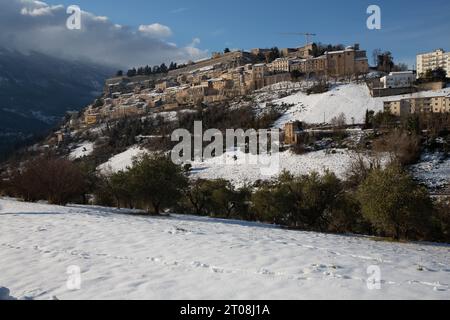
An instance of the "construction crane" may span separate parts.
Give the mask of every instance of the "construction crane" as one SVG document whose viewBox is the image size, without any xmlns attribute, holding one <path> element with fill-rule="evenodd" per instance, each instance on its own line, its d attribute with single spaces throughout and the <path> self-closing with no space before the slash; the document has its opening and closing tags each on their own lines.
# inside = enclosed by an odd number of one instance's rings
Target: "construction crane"
<svg viewBox="0 0 450 320">
<path fill-rule="evenodd" d="M 290 35 L 301 36 L 305 36 L 306 40 L 306 45 L 312 44 L 311 43 L 312 36 L 313 37 L 317 36 L 317 34 L 311 33 L 280 33 L 283 35 Z"/>
</svg>

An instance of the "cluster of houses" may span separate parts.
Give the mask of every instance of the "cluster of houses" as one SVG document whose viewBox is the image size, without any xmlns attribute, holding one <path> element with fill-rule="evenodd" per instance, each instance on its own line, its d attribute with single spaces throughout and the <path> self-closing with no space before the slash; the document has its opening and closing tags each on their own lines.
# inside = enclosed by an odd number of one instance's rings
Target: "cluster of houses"
<svg viewBox="0 0 450 320">
<path fill-rule="evenodd" d="M 211 58 L 189 63 L 181 68 L 171 70 L 166 74 L 113 78 L 106 81 L 104 98 L 100 107 L 96 104 L 89 107 L 84 114 L 85 125 L 93 125 L 104 119 L 113 120 L 127 116 L 144 115 L 154 110 L 171 111 L 203 104 L 212 104 L 231 100 L 237 97 L 244 96 L 256 90 L 278 83 L 292 80 L 293 74 L 310 79 L 354 79 L 369 73 L 369 66 L 366 51 L 360 49 L 360 45 L 349 46 L 342 50 L 325 52 L 317 57 L 315 43 L 298 48 L 288 48 L 280 50 L 281 57 L 267 63 L 263 62 L 267 56 L 273 53 L 273 49 L 254 49 L 249 52 L 241 51 L 222 53 L 213 53 Z M 449 72 L 449 54 L 442 50 L 436 50 L 435 52 L 418 55 L 418 70 L 417 74 L 412 71 L 392 72 L 368 84 L 373 97 L 389 96 L 413 93 L 419 91 L 441 89 L 444 84 L 424 84 L 424 88 L 417 88 L 416 79 L 427 68 L 441 67 Z M 448 112 L 448 97 L 412 99 L 385 102 L 385 110 L 397 115 L 422 111 L 437 112 Z"/>
<path fill-rule="evenodd" d="M 169 71 L 168 74 L 158 75 L 129 77 L 120 77 L 107 80 L 105 88 L 105 95 L 102 106 L 90 106 L 85 112 L 84 116 L 85 124 L 90 125 L 96 124 L 102 119 L 117 119 L 125 116 L 145 114 L 154 109 L 163 110 L 175 110 L 182 107 L 221 102 L 245 95 L 267 86 L 291 80 L 294 70 L 305 77 L 312 78 L 324 77 L 331 78 L 350 78 L 369 73 L 369 67 L 366 52 L 359 49 L 359 45 L 351 46 L 339 51 L 327 52 L 317 58 L 313 56 L 313 44 L 299 48 L 281 50 L 282 57 L 268 63 L 260 63 L 258 58 L 267 53 L 272 49 L 254 49 L 250 52 L 240 51 L 224 53 L 214 53 L 210 59 L 194 62 L 182 68 Z"/>
</svg>

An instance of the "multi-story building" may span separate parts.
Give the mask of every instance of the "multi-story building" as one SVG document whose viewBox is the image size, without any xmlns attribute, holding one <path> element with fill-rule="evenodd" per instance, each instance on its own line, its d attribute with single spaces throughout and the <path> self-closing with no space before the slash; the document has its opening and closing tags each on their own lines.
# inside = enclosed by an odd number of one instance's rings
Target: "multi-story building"
<svg viewBox="0 0 450 320">
<path fill-rule="evenodd" d="M 317 76 L 342 77 L 350 77 L 368 73 L 369 67 L 366 51 L 361 50 L 357 50 L 353 47 L 347 47 L 345 50 L 329 52 L 327 52 L 323 55 L 315 58 L 302 59 L 293 63 L 290 70 L 297 70 L 305 74 L 310 77 Z"/>
<path fill-rule="evenodd" d="M 443 68 L 447 73 L 447 77 L 450 77 L 450 52 L 446 52 L 442 49 L 438 49 L 433 52 L 426 53 L 417 55 L 417 78 L 421 77 L 429 70 L 433 70 L 439 68 Z"/>
<path fill-rule="evenodd" d="M 409 114 L 422 113 L 450 113 L 450 96 L 439 96 L 437 97 L 426 97 L 410 98 L 393 101 L 388 101 L 384 102 L 384 108 L 385 112 L 389 112 L 397 116 L 404 116 Z"/>
<path fill-rule="evenodd" d="M 293 60 L 286 58 L 279 58 L 275 60 L 267 66 L 269 71 L 270 72 L 277 73 L 286 72 L 290 72 L 290 67 L 293 62 Z"/>
<path fill-rule="evenodd" d="M 304 74 L 305 74 L 309 77 L 319 76 L 323 76 L 327 74 L 327 59 L 326 55 L 315 58 L 298 60 L 294 61 L 291 67 L 291 71 L 296 70 Z"/>
<path fill-rule="evenodd" d="M 382 83 L 383 88 L 387 89 L 392 88 L 400 88 L 411 87 L 416 79 L 415 74 L 411 71 L 407 71 L 403 72 L 392 72 L 388 75 L 380 79 L 381 85 Z"/>
<path fill-rule="evenodd" d="M 361 50 L 357 50 L 353 47 L 347 47 L 345 50 L 329 52 L 326 52 L 325 55 L 327 59 L 327 75 L 331 77 L 348 77 L 356 75 L 368 73 L 369 69 L 368 59 L 365 51 Z"/>
</svg>

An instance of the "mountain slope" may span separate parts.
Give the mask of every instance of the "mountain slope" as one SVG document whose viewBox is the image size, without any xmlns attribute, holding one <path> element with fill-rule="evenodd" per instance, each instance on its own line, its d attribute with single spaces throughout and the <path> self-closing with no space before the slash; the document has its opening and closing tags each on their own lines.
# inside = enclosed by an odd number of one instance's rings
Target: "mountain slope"
<svg viewBox="0 0 450 320">
<path fill-rule="evenodd" d="M 63 299 L 269 299 L 450 299 L 450 249 L 449 245 L 379 242 L 364 237 L 335 235 L 285 230 L 263 224 L 178 215 L 162 218 L 128 215 L 124 211 L 108 208 L 80 206 L 59 207 L 42 204 L 32 204 L 0 199 L 0 268 L 0 287 L 9 288 L 11 296 L 19 298 L 50 299 L 54 297 Z M 370 290 L 366 282 L 371 278 L 367 271 L 369 266 L 378 266 L 381 272 L 381 290 Z M 81 272 L 81 290 L 69 290 L 67 283 L 71 279 L 68 273 L 70 266 L 77 266 Z"/>
<path fill-rule="evenodd" d="M 15 51 L 0 48 L 0 154 L 10 149 L 15 143 L 32 136 L 44 132 L 56 124 L 68 110 L 79 110 L 91 101 L 101 93 L 104 81 L 113 72 L 109 68 L 78 61 L 68 61 L 35 52 L 25 54 Z"/>
</svg>

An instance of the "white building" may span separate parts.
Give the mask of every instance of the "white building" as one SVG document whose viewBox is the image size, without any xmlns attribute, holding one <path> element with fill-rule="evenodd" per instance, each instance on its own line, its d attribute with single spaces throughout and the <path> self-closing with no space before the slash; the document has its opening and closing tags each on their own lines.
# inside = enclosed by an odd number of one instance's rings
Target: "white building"
<svg viewBox="0 0 450 320">
<path fill-rule="evenodd" d="M 380 79 L 383 88 L 400 88 L 411 87 L 413 84 L 416 78 L 413 72 L 411 71 L 406 71 L 404 72 L 392 72 L 388 75 Z"/>
<path fill-rule="evenodd" d="M 428 70 L 433 70 L 440 67 L 447 71 L 447 77 L 450 77 L 450 53 L 446 52 L 442 49 L 438 49 L 433 52 L 417 55 L 417 77 L 420 78 L 421 74 L 425 74 Z"/>
</svg>

